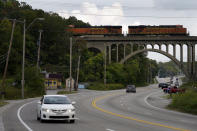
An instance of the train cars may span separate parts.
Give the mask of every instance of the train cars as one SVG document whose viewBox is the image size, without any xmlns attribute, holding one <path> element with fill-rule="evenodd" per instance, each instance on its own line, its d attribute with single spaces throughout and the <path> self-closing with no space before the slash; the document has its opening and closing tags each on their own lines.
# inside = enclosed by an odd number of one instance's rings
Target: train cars
<svg viewBox="0 0 197 131">
<path fill-rule="evenodd" d="M 122 26 L 92 26 L 90 27 L 84 27 L 74 28 L 76 27 L 67 28 L 66 31 L 74 33 L 72 34 L 76 36 L 87 35 L 97 35 L 112 36 L 110 35 L 115 36 L 122 35 Z"/>
<path fill-rule="evenodd" d="M 181 25 L 168 25 L 152 26 L 141 25 L 139 26 L 129 26 L 128 29 L 128 36 L 144 35 L 167 35 L 171 36 L 176 35 L 174 36 L 181 35 L 188 35 L 187 33 L 187 29 L 185 28 Z"/>
</svg>

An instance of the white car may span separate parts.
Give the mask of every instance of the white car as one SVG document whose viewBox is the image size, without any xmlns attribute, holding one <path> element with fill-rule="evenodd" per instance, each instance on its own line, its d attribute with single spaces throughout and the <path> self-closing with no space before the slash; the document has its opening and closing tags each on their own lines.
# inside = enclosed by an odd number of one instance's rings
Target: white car
<svg viewBox="0 0 197 131">
<path fill-rule="evenodd" d="M 43 122 L 43 120 L 69 120 L 70 123 L 74 123 L 75 121 L 75 107 L 73 105 L 76 103 L 74 102 L 71 103 L 68 97 L 64 95 L 44 95 L 41 100 L 37 103 L 37 120 L 41 120 L 39 121 Z"/>
</svg>

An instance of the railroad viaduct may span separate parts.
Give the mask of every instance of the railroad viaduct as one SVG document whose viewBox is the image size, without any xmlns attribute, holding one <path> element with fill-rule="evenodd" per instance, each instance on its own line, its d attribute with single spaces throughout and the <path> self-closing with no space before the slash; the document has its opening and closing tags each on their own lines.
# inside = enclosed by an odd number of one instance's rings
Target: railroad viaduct
<svg viewBox="0 0 197 131">
<path fill-rule="evenodd" d="M 95 48 L 99 50 L 104 53 L 104 51 L 107 57 L 108 61 L 108 63 L 111 63 L 112 59 L 112 51 L 117 53 L 116 54 L 116 62 L 122 63 L 123 64 L 124 63 L 130 58 L 140 53 L 151 51 L 149 52 L 156 52 L 164 55 L 174 61 L 175 63 L 182 71 L 188 78 L 193 80 L 197 78 L 197 75 L 195 59 L 195 48 L 197 48 L 197 36 L 134 36 L 126 37 L 122 36 L 98 37 L 87 36 L 82 38 L 87 42 L 87 47 L 90 48 Z M 188 48 L 187 49 L 187 64 L 188 65 L 184 66 L 183 61 L 183 54 L 184 54 L 183 50 L 183 46 Z M 180 57 L 178 60 L 176 55 L 177 50 L 177 46 L 181 47 L 180 48 Z M 170 54 L 169 48 L 170 44 L 173 48 L 173 53 Z M 119 57 L 119 53 L 122 53 L 123 55 L 120 59 Z M 162 50 L 162 46 L 164 46 L 166 50 Z M 157 44 L 158 48 L 154 48 Z M 122 50 L 120 50 L 120 47 L 122 47 Z M 150 48 L 147 47 L 152 47 Z M 128 51 L 129 48 L 129 53 Z"/>
</svg>

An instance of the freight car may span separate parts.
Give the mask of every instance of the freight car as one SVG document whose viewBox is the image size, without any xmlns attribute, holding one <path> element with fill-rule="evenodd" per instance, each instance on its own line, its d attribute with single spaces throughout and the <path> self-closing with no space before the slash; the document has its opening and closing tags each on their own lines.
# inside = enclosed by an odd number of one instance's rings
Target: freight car
<svg viewBox="0 0 197 131">
<path fill-rule="evenodd" d="M 74 28 L 76 27 L 67 28 L 66 31 L 71 32 L 74 36 L 89 35 L 97 35 L 112 36 L 117 36 L 122 35 L 122 26 L 93 26 L 89 27 L 82 27 Z"/>
<path fill-rule="evenodd" d="M 181 35 L 184 36 L 188 35 L 187 33 L 187 29 L 185 28 L 181 25 L 167 25 L 151 26 L 142 25 L 138 26 L 129 26 L 128 29 L 128 36 L 145 35 L 162 35 L 177 36 Z"/>
</svg>

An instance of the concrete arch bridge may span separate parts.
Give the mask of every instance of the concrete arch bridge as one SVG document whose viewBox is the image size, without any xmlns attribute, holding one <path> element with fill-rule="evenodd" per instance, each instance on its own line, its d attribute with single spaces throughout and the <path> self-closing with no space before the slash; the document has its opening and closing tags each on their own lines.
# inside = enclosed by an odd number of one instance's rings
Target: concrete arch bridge
<svg viewBox="0 0 197 131">
<path fill-rule="evenodd" d="M 90 36 L 88 37 L 83 37 L 83 38 L 87 43 L 88 48 L 95 48 L 101 51 L 102 52 L 106 52 L 107 59 L 108 63 L 115 61 L 123 64 L 125 62 L 130 58 L 140 53 L 147 53 L 148 51 L 155 52 L 162 54 L 174 61 L 175 63 L 189 79 L 193 80 L 197 78 L 197 75 L 196 66 L 195 62 L 197 58 L 195 53 L 197 49 L 197 36 L 142 36 L 122 37 L 118 36 L 110 37 L 97 37 Z M 185 67 L 183 63 L 183 57 L 184 57 L 187 56 L 187 66 Z M 187 48 L 187 52 L 188 53 L 184 52 L 183 47 Z M 178 59 L 177 50 L 181 51 L 180 52 L 179 57 Z M 169 48 L 171 49 L 173 50 L 169 50 Z"/>
</svg>

